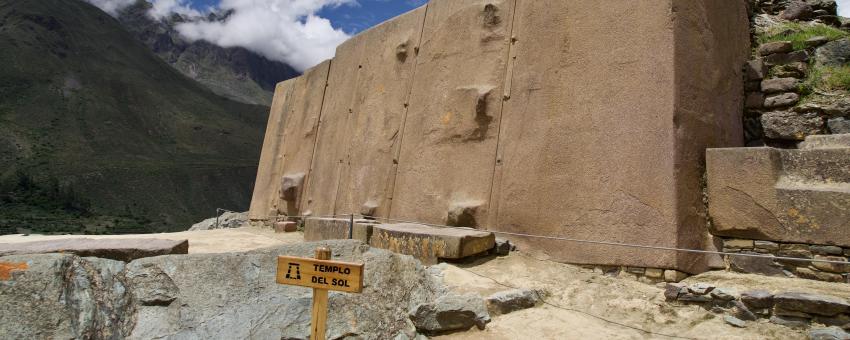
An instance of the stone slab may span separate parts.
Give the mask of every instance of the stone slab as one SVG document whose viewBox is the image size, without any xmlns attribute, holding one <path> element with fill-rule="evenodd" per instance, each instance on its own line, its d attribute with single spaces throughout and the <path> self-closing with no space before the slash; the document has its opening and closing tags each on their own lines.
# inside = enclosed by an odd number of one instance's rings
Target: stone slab
<svg viewBox="0 0 850 340">
<path fill-rule="evenodd" d="M 371 246 L 389 250 L 399 253 L 413 256 L 428 264 L 436 263 L 437 259 L 458 259 L 483 253 L 494 247 L 495 243 L 495 237 L 493 233 L 467 228 L 440 228 L 416 224 L 384 224 L 373 226 L 373 232 L 370 242 Z"/>
<path fill-rule="evenodd" d="M 174 254 L 188 254 L 189 240 L 143 239 L 100 239 L 75 238 L 18 243 L 0 243 L 0 256 L 29 254 L 64 253 L 76 254 L 81 257 L 96 257 L 127 262 L 141 258 Z"/>
<path fill-rule="evenodd" d="M 281 151 L 284 143 L 283 136 L 287 114 L 294 100 L 292 96 L 296 80 L 290 79 L 276 85 L 275 93 L 271 107 L 255 182 L 248 218 L 252 220 L 265 220 L 273 215 L 277 215 L 277 208 L 273 207 L 274 199 L 280 189 L 281 165 L 283 158 Z"/>
<path fill-rule="evenodd" d="M 372 236 L 373 228 L 378 222 L 368 220 L 356 219 L 353 228 L 352 237 L 349 237 L 350 227 L 350 219 L 324 218 L 307 218 L 304 223 L 304 237 L 305 241 L 315 241 L 341 239 L 356 239 L 368 244 Z"/>
</svg>

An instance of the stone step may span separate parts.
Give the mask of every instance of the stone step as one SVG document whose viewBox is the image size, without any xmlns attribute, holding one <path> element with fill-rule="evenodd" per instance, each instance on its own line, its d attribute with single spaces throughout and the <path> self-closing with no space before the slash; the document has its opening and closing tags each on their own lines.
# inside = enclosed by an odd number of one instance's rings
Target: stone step
<svg viewBox="0 0 850 340">
<path fill-rule="evenodd" d="M 129 262 L 141 258 L 174 254 L 188 254 L 189 244 L 188 240 L 149 239 L 145 238 L 135 239 L 103 239 L 74 238 L 65 239 L 16 243 L 0 243 L 0 256 L 31 254 L 60 253 L 71 253 L 83 257 L 96 257 Z"/>
<path fill-rule="evenodd" d="M 805 140 L 799 144 L 799 148 L 807 150 L 816 149 L 843 148 L 850 148 L 850 134 L 834 134 L 832 135 L 815 135 L 807 136 Z"/>
<path fill-rule="evenodd" d="M 439 259 L 458 259 L 484 253 L 495 246 L 495 237 L 493 233 L 469 228 L 441 228 L 415 224 L 384 224 L 373 226 L 370 246 L 390 250 L 394 252 L 413 256 L 426 264 L 434 264 Z"/>
<path fill-rule="evenodd" d="M 787 176 L 793 178 L 806 182 L 845 183 L 850 183 L 850 147 L 845 148 L 816 148 L 789 150 L 782 150 L 781 153 L 783 173 Z"/>
</svg>

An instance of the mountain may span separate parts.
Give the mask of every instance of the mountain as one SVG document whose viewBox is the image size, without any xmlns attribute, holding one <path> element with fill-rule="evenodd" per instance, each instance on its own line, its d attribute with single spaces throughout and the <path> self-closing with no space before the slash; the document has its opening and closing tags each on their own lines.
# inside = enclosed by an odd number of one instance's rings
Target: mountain
<svg viewBox="0 0 850 340">
<path fill-rule="evenodd" d="M 244 104 L 218 95 L 172 68 L 126 31 L 118 21 L 90 4 L 77 0 L 0 0 L 0 165 L 0 229 L 27 228 L 42 231 L 108 233 L 180 230 L 214 213 L 216 208 L 246 209 L 249 202 L 268 112 L 265 106 Z"/>
<path fill-rule="evenodd" d="M 176 29 L 176 25 L 193 20 L 223 20 L 228 13 L 219 14 L 211 13 L 205 18 L 190 18 L 176 13 L 162 20 L 156 20 L 147 14 L 152 5 L 144 0 L 139 0 L 134 4 L 119 12 L 118 19 L 124 27 L 162 59 L 185 75 L 200 82 L 216 93 L 235 100 L 251 104 L 270 105 L 275 85 L 279 82 L 300 75 L 297 71 L 287 64 L 271 60 L 243 48 L 223 48 L 204 41 L 191 42 L 182 37 Z"/>
</svg>

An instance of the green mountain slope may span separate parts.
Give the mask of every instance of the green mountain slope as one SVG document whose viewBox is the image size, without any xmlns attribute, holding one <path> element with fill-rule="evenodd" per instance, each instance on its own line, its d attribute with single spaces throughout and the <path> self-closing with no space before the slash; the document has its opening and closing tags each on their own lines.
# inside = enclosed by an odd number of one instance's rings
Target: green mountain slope
<svg viewBox="0 0 850 340">
<path fill-rule="evenodd" d="M 216 207 L 243 209 L 248 205 L 267 113 L 267 107 L 238 103 L 219 96 L 171 68 L 125 31 L 117 21 L 93 6 L 78 0 L 0 0 L 0 190 L 0 228 L 32 228 L 38 230 L 86 230 L 90 232 L 153 231 L 184 229 L 193 222 L 214 213 Z"/>
</svg>

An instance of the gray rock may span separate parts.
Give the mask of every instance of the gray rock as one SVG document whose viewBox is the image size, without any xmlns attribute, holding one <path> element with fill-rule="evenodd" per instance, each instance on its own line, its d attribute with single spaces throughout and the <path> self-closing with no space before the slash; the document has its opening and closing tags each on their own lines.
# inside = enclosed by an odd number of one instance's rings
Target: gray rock
<svg viewBox="0 0 850 340">
<path fill-rule="evenodd" d="M 125 275 L 134 289 L 132 291 L 135 298 L 141 305 L 150 306 L 169 306 L 179 295 L 179 289 L 168 275 L 154 263 L 149 263 L 141 264 L 137 262 L 132 262 L 128 267 L 127 273 Z"/>
<path fill-rule="evenodd" d="M 815 321 L 824 325 L 829 326 L 836 326 L 841 328 L 845 330 L 850 330 L 850 315 L 842 314 L 837 316 L 831 317 L 827 317 L 819 316 L 815 318 Z"/>
<path fill-rule="evenodd" d="M 839 256 L 843 255 L 843 250 L 841 247 L 835 246 L 813 245 L 809 248 L 814 254 L 825 255 L 835 255 Z"/>
<path fill-rule="evenodd" d="M 664 294 L 667 301 L 673 301 L 678 300 L 679 296 L 688 293 L 687 285 L 683 283 L 666 283 Z"/>
<path fill-rule="evenodd" d="M 754 241 L 754 246 L 756 249 L 760 249 L 768 251 L 775 251 L 779 250 L 779 244 L 775 243 L 776 242 L 764 241 L 760 241 L 756 240 L 758 241 Z"/>
<path fill-rule="evenodd" d="M 816 49 L 814 57 L 816 66 L 840 66 L 850 61 L 850 38 L 844 38 L 829 42 Z"/>
<path fill-rule="evenodd" d="M 721 288 L 717 288 L 709 292 L 712 298 L 723 301 L 730 301 L 738 299 L 738 294 L 735 290 Z"/>
<path fill-rule="evenodd" d="M 741 328 L 745 328 L 746 326 L 746 322 L 733 316 L 729 315 L 725 315 L 724 318 L 724 322 L 735 327 Z"/>
<path fill-rule="evenodd" d="M 832 327 L 815 329 L 809 330 L 809 340 L 850 340 L 850 334 L 838 327 Z"/>
<path fill-rule="evenodd" d="M 806 47 L 817 47 L 826 43 L 830 41 L 828 38 L 824 36 L 816 36 L 806 40 L 804 43 L 805 43 Z"/>
<path fill-rule="evenodd" d="M 782 267 L 774 262 L 774 260 L 769 257 L 734 256 L 729 254 L 728 258 L 729 268 L 733 271 L 744 273 L 751 273 L 777 277 L 783 277 L 787 276 L 783 272 Z"/>
<path fill-rule="evenodd" d="M 684 294 L 680 294 L 678 298 L 678 301 L 689 302 L 700 303 L 711 302 L 713 298 L 709 295 L 702 295 L 690 293 L 686 293 Z"/>
<path fill-rule="evenodd" d="M 413 308 L 409 314 L 410 318 L 417 330 L 426 334 L 443 334 L 447 332 L 466 330 L 474 326 L 480 329 L 484 329 L 486 324 L 490 322 L 490 317 L 485 306 L 484 301 L 481 297 L 475 294 L 469 294 L 463 295 L 451 294 L 439 297 L 436 301 L 420 304 Z"/>
<path fill-rule="evenodd" d="M 763 80 L 761 83 L 761 88 L 762 92 L 767 93 L 792 92 L 797 90 L 798 83 L 799 83 L 797 78 L 775 78 Z"/>
<path fill-rule="evenodd" d="M 507 256 L 513 250 L 513 246 L 509 240 L 499 238 L 495 238 L 495 245 L 493 249 L 493 253 L 499 256 Z"/>
<path fill-rule="evenodd" d="M 776 308 L 788 311 L 799 312 L 809 314 L 828 316 L 834 316 L 846 312 L 850 307 L 847 301 L 836 297 L 797 292 L 788 292 L 778 294 L 774 296 L 774 303 Z"/>
<path fill-rule="evenodd" d="M 832 118 L 828 120 L 827 125 L 831 133 L 836 134 L 850 134 L 850 119 L 845 118 Z"/>
<path fill-rule="evenodd" d="M 697 283 L 693 284 L 688 287 L 688 291 L 691 293 L 699 295 L 705 295 L 711 292 L 715 289 L 715 286 L 709 284 L 703 283 Z"/>
<path fill-rule="evenodd" d="M 750 308 L 755 309 L 759 309 L 772 308 L 774 304 L 774 295 L 766 290 L 752 290 L 741 293 L 741 301 L 745 304 Z"/>
<path fill-rule="evenodd" d="M 766 56 L 764 58 L 765 63 L 769 66 L 779 65 L 783 65 L 795 63 L 808 61 L 808 52 L 804 51 L 797 51 L 786 53 L 777 53 Z"/>
<path fill-rule="evenodd" d="M 799 100 L 799 94 L 791 92 L 785 93 L 779 93 L 765 96 L 764 108 L 774 108 L 785 107 L 790 106 L 796 104 Z"/>
<path fill-rule="evenodd" d="M 843 282 L 844 278 L 842 275 L 833 273 L 826 272 L 818 270 L 813 270 L 809 268 L 803 267 L 794 268 L 794 274 L 798 277 L 807 279 L 823 281 L 832 282 Z"/>
<path fill-rule="evenodd" d="M 748 80 L 760 80 L 766 77 L 768 70 L 764 62 L 761 58 L 748 61 L 745 65 L 745 70 Z"/>
<path fill-rule="evenodd" d="M 488 311 L 492 315 L 497 315 L 506 314 L 515 311 L 534 307 L 542 302 L 541 293 L 537 291 L 529 289 L 514 289 L 493 294 L 485 299 Z"/>
<path fill-rule="evenodd" d="M 788 20 L 807 20 L 812 18 L 814 10 L 811 5 L 803 1 L 797 0 L 788 4 L 786 8 L 781 14 L 781 18 Z"/>
<path fill-rule="evenodd" d="M 793 62 L 788 64 L 776 66 L 773 70 L 774 76 L 782 78 L 788 77 L 802 79 L 800 78 L 805 78 L 808 70 L 808 64 L 801 62 Z"/>
<path fill-rule="evenodd" d="M 829 103 L 822 105 L 822 112 L 828 116 L 833 117 L 842 117 L 850 115 L 850 101 L 846 98 L 837 98 Z"/>
<path fill-rule="evenodd" d="M 304 173 L 296 173 L 283 176 L 281 180 L 280 198 L 288 202 L 294 202 L 298 201 L 298 196 L 302 189 L 304 183 L 305 175 Z"/>
<path fill-rule="evenodd" d="M 850 272 L 850 263 L 847 262 L 847 258 L 840 256 L 831 256 L 815 255 L 814 260 L 845 262 L 843 263 L 823 262 L 813 261 L 812 266 L 820 270 L 833 273 L 846 273 Z"/>
<path fill-rule="evenodd" d="M 732 306 L 731 311 L 732 315 L 742 320 L 749 321 L 754 321 L 758 319 L 758 317 L 742 302 L 738 300 L 731 301 Z"/>
<path fill-rule="evenodd" d="M 810 323 L 810 319 L 795 317 L 774 315 L 768 320 L 772 323 L 795 329 L 804 329 L 808 327 Z"/>
<path fill-rule="evenodd" d="M 804 140 L 806 136 L 822 133 L 823 128 L 823 120 L 816 114 L 811 113 L 797 114 L 793 112 L 781 111 L 774 111 L 763 114 L 761 118 L 761 123 L 764 128 L 765 136 L 772 139 Z"/>
<path fill-rule="evenodd" d="M 189 228 L 189 231 L 194 231 L 220 229 L 238 228 L 248 224 L 248 216 L 247 212 L 238 213 L 234 212 L 226 212 L 216 218 L 217 217 L 210 218 L 195 224 Z"/>
<path fill-rule="evenodd" d="M 758 50 L 758 54 L 762 56 L 767 56 L 772 54 L 793 52 L 793 44 L 789 41 L 777 41 L 773 42 L 766 43 L 759 45 Z"/>
<path fill-rule="evenodd" d="M 66 239 L 16 243 L 6 243 L 0 244 L 0 256 L 24 254 L 69 253 L 84 257 L 97 257 L 128 262 L 140 258 L 172 254 L 187 254 L 189 246 L 188 240 L 174 240 L 139 238 L 135 239 L 102 239 L 72 238 Z"/>
<path fill-rule="evenodd" d="M 806 2 L 816 11 L 822 11 L 829 15 L 837 15 L 837 4 L 835 0 L 807 0 Z"/>
</svg>

